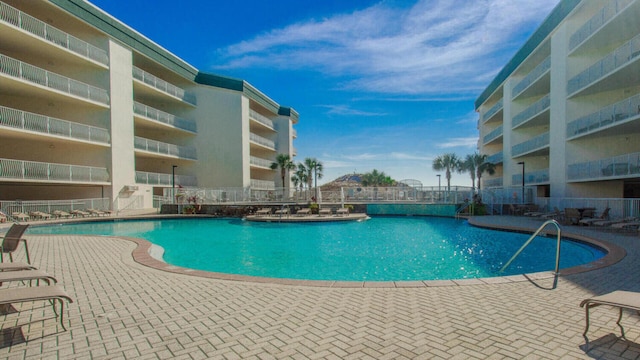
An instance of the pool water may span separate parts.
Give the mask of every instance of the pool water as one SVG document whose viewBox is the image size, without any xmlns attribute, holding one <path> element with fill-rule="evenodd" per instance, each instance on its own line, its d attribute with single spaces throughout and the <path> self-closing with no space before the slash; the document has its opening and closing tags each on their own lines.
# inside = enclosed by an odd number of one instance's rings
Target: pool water
<svg viewBox="0 0 640 360">
<path fill-rule="evenodd" d="M 472 227 L 465 221 L 448 218 L 422 217 L 375 217 L 365 222 L 313 223 L 261 223 L 244 221 L 239 219 L 172 219 L 133 221 L 112 221 L 31 227 L 29 234 L 95 234 L 140 237 L 165 248 L 164 261 L 181 267 L 225 273 L 278 278 L 317 280 L 360 281 L 390 281 L 456 279 L 491 277 L 554 270 L 557 238 L 537 237 L 510 266 L 503 274 L 500 269 L 531 235 Z M 563 239 L 561 247 L 561 269 L 588 263 L 605 255 L 602 250 L 585 244 Z"/>
</svg>

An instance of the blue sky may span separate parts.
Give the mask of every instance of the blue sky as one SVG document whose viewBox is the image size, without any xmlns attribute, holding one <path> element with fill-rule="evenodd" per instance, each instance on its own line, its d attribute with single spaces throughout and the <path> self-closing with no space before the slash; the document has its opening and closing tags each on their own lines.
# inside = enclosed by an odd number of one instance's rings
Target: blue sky
<svg viewBox="0 0 640 360">
<path fill-rule="evenodd" d="M 324 164 L 324 183 L 344 174 L 379 169 L 396 180 L 416 179 L 427 185 L 438 185 L 437 173 L 431 169 L 432 160 L 442 153 L 453 152 L 462 157 L 476 151 L 478 132 L 474 101 L 560 0 L 246 0 L 90 0 L 96 5 L 200 70 L 246 80 L 281 105 L 294 107 L 299 113 L 298 137 L 294 144 L 298 154 L 295 160 L 301 162 L 307 157 L 315 157 Z M 452 184 L 470 186 L 469 174 L 453 174 Z"/>
</svg>

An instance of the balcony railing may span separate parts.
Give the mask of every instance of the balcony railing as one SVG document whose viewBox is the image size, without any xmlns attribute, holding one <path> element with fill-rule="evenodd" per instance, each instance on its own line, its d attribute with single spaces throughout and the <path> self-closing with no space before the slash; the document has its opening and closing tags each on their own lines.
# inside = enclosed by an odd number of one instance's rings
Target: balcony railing
<svg viewBox="0 0 640 360">
<path fill-rule="evenodd" d="M 106 90 L 71 79 L 48 71 L 23 62 L 0 54 L 0 72 L 13 77 L 21 79 L 53 89 L 72 95 L 98 102 L 107 105 L 109 104 L 109 97 Z"/>
<path fill-rule="evenodd" d="M 571 94 L 592 84 L 606 75 L 623 66 L 632 61 L 640 55 L 640 34 L 633 38 L 582 72 L 570 79 L 567 85 L 567 93 Z"/>
<path fill-rule="evenodd" d="M 549 132 L 541 134 L 530 139 L 524 142 L 517 144 L 512 147 L 512 157 L 518 156 L 536 150 L 549 146 Z"/>
<path fill-rule="evenodd" d="M 501 187 L 503 186 L 503 179 L 501 176 L 500 178 L 484 179 L 483 182 L 483 186 L 484 188 Z"/>
<path fill-rule="evenodd" d="M 269 168 L 271 167 L 271 166 L 274 162 L 270 160 L 260 158 L 253 156 L 251 156 L 250 159 L 250 164 L 253 165 Z"/>
<path fill-rule="evenodd" d="M 487 157 L 486 162 L 488 163 L 495 164 L 499 164 L 503 162 L 503 151 L 501 151 L 499 152 Z"/>
<path fill-rule="evenodd" d="M 109 174 L 106 168 L 40 162 L 16 160 L 12 159 L 0 159 L 0 178 L 16 180 L 51 181 L 60 182 L 100 183 L 109 181 Z"/>
<path fill-rule="evenodd" d="M 296 129 L 292 129 L 291 134 L 293 138 L 297 138 L 297 131 Z"/>
<path fill-rule="evenodd" d="M 273 141 L 260 136 L 253 133 L 250 133 L 250 141 L 251 141 L 257 144 L 264 146 L 273 150 L 275 150 L 275 142 Z"/>
<path fill-rule="evenodd" d="M 503 126 L 501 125 L 496 128 L 483 137 L 483 143 L 486 144 L 495 139 L 503 135 Z"/>
<path fill-rule="evenodd" d="M 579 163 L 569 165 L 567 175 L 568 180 L 578 180 L 610 178 L 615 178 L 640 175 L 640 153 L 637 152 L 598 160 Z"/>
<path fill-rule="evenodd" d="M 176 145 L 148 139 L 136 136 L 134 142 L 136 149 L 150 152 L 155 153 L 178 157 L 186 159 L 195 160 L 197 159 L 196 153 L 196 149 L 194 147 L 190 147 L 180 146 Z"/>
<path fill-rule="evenodd" d="M 260 123 L 272 129 L 274 128 L 274 125 L 272 120 L 260 114 L 254 110 L 250 110 L 250 118 L 255 120 Z"/>
<path fill-rule="evenodd" d="M 185 119 L 177 117 L 176 116 L 137 102 L 134 102 L 134 113 L 159 122 L 173 126 L 177 128 L 193 132 L 197 132 L 197 126 L 195 121 Z"/>
<path fill-rule="evenodd" d="M 640 95 L 636 95 L 619 102 L 608 106 L 598 111 L 577 119 L 567 124 L 567 137 L 572 137 L 576 135 L 604 127 L 617 122 L 621 122 L 627 119 L 640 116 Z"/>
<path fill-rule="evenodd" d="M 539 184 L 544 183 L 549 183 L 549 169 L 542 169 L 535 171 L 525 173 L 525 185 Z M 512 176 L 512 186 L 522 185 L 522 174 L 516 174 Z"/>
<path fill-rule="evenodd" d="M 69 50 L 82 56 L 106 65 L 109 65 L 109 58 L 106 51 L 66 33 L 12 7 L 0 1 L 0 19 L 32 34 Z"/>
<path fill-rule="evenodd" d="M 108 144 L 110 140 L 109 132 L 105 129 L 67 121 L 27 112 L 6 107 L 0 105 L 0 125 L 13 128 L 76 139 Z"/>
<path fill-rule="evenodd" d="M 188 103 L 193 105 L 197 105 L 196 99 L 195 95 L 187 92 L 183 89 L 157 77 L 139 68 L 134 66 L 133 69 L 133 77 L 138 80 L 163 92 L 172 96 L 180 99 Z"/>
<path fill-rule="evenodd" d="M 275 182 L 273 181 L 251 179 L 250 181 L 250 185 L 252 189 L 263 190 L 275 190 Z"/>
<path fill-rule="evenodd" d="M 486 121 L 499 111 L 503 109 L 503 99 L 500 99 L 497 103 L 493 105 L 490 109 L 486 111 L 482 117 L 484 123 Z"/>
<path fill-rule="evenodd" d="M 514 98 L 516 97 L 537 80 L 546 72 L 551 68 L 551 64 L 550 56 L 546 58 L 539 64 L 512 89 L 512 97 Z"/>
<path fill-rule="evenodd" d="M 601 9 L 588 21 L 582 26 L 570 37 L 569 44 L 569 50 L 571 51 L 584 41 L 604 25 L 608 21 L 632 2 L 634 0 L 609 0 L 605 6 Z"/>
<path fill-rule="evenodd" d="M 514 116 L 512 120 L 512 129 L 523 123 L 531 119 L 538 114 L 539 114 L 546 110 L 550 107 L 550 98 L 549 93 L 534 103 L 523 111 Z"/>
<path fill-rule="evenodd" d="M 156 185 L 160 185 L 173 186 L 173 180 L 175 179 L 175 185 L 186 186 L 197 186 L 197 181 L 196 177 L 192 176 L 180 175 L 175 175 L 175 178 L 171 174 L 136 171 L 136 183 L 141 184 Z"/>
</svg>

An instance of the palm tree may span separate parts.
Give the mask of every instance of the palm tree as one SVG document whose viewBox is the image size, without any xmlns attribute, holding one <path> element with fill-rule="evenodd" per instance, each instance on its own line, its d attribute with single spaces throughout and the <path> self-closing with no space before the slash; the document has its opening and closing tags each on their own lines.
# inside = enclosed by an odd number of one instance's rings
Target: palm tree
<svg viewBox="0 0 640 360">
<path fill-rule="evenodd" d="M 379 172 L 376 168 L 372 172 L 363 174 L 362 177 L 362 186 L 368 186 L 393 185 L 394 181 L 391 177 L 387 176 L 384 172 Z"/>
<path fill-rule="evenodd" d="M 481 165 L 486 162 L 486 155 L 482 155 L 477 152 L 473 154 L 467 154 L 462 164 L 460 170 L 469 172 L 472 182 L 472 190 L 475 190 L 476 178 L 478 175 L 478 171 Z M 479 177 L 478 182 L 479 184 Z"/>
<path fill-rule="evenodd" d="M 495 172 L 495 164 L 486 161 L 488 156 L 485 154 L 482 155 L 480 155 L 483 159 L 483 160 L 477 168 L 476 171 L 478 187 L 478 190 L 482 189 L 481 188 L 481 181 L 480 181 L 483 173 L 487 173 L 492 176 Z"/>
<path fill-rule="evenodd" d="M 309 178 L 307 174 L 307 170 L 304 164 L 300 163 L 297 165 L 297 169 L 295 173 L 295 177 L 300 180 L 299 181 L 300 189 L 302 190 L 305 184 L 307 184 Z"/>
<path fill-rule="evenodd" d="M 460 162 L 456 154 L 452 153 L 446 153 L 435 158 L 432 164 L 433 170 L 440 171 L 445 170 L 445 176 L 447 180 L 447 191 L 450 191 L 451 171 L 457 171 L 460 167 Z"/>
<path fill-rule="evenodd" d="M 315 188 L 315 197 L 317 200 L 317 182 L 318 178 L 322 178 L 323 174 L 323 164 L 315 158 L 306 158 L 304 163 L 307 171 L 309 186 L 311 189 L 311 182 L 313 179 L 314 183 L 313 184 Z"/>
<path fill-rule="evenodd" d="M 282 185 L 285 189 L 287 187 L 285 183 L 286 172 L 289 170 L 293 170 L 296 166 L 291 160 L 290 156 L 287 154 L 277 154 L 276 161 L 271 164 L 270 168 L 273 170 L 280 168 L 280 173 L 282 181 Z"/>
</svg>

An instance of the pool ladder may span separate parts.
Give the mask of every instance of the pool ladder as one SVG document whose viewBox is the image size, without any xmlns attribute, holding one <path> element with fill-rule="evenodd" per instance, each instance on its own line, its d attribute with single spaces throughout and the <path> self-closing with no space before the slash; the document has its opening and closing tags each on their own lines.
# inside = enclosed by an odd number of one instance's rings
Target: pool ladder
<svg viewBox="0 0 640 360">
<path fill-rule="evenodd" d="M 559 223 L 555 220 L 551 219 L 543 223 L 525 243 L 511 258 L 500 270 L 500 272 L 504 272 L 504 271 L 515 259 L 547 225 L 552 224 L 556 227 L 557 231 L 557 244 L 556 255 L 555 270 L 554 274 L 558 276 L 559 270 L 560 255 L 561 235 L 561 229 Z"/>
</svg>

